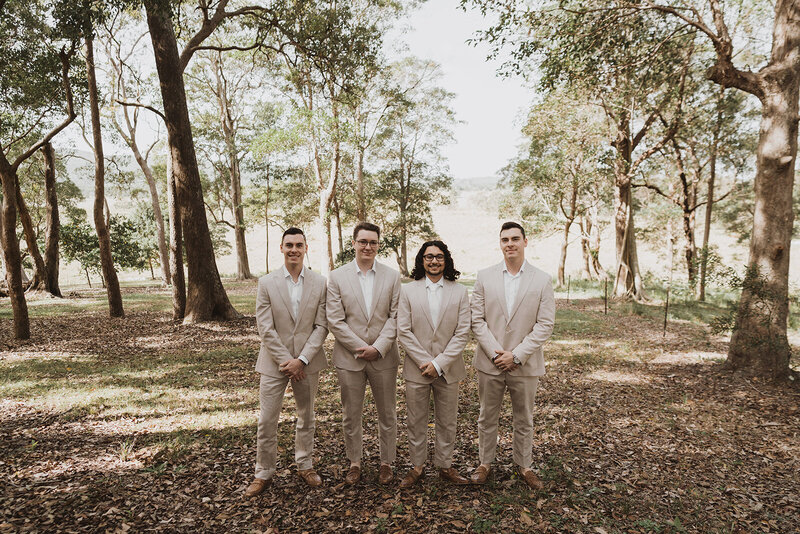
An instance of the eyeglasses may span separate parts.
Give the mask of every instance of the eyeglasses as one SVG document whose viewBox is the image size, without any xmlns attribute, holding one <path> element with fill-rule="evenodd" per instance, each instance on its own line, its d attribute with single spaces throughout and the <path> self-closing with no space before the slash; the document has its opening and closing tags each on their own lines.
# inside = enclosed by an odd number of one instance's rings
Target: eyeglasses
<svg viewBox="0 0 800 534">
<path fill-rule="evenodd" d="M 422 256 L 424 260 L 430 262 L 434 260 L 439 261 L 443 261 L 444 259 L 444 255 L 442 254 L 435 254 L 437 255 L 430 254 L 426 254 Z"/>
<path fill-rule="evenodd" d="M 360 247 L 365 248 L 368 246 L 373 247 L 377 247 L 379 244 L 379 242 L 375 240 L 366 240 L 363 239 L 355 241 Z"/>
</svg>

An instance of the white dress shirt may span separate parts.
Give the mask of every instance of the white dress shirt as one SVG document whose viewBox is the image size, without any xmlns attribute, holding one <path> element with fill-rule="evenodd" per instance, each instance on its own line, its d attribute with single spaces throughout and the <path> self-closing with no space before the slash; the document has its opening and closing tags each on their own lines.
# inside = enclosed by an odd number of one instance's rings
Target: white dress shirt
<svg viewBox="0 0 800 534">
<path fill-rule="evenodd" d="M 504 287 L 507 310 L 510 319 L 519 289 L 521 276 L 525 267 L 524 261 L 523 264 L 518 272 L 514 275 L 510 274 L 507 266 L 503 269 Z"/>
<path fill-rule="evenodd" d="M 438 326 L 440 318 L 442 298 L 443 288 L 443 277 L 436 282 L 432 282 L 426 275 L 425 280 L 427 296 L 431 317 L 433 321 L 434 330 Z M 444 373 L 436 361 L 431 361 L 440 377 Z"/>
<path fill-rule="evenodd" d="M 297 282 L 294 282 L 292 276 L 284 264 L 283 269 L 284 277 L 286 281 L 293 315 L 296 322 L 299 318 L 299 307 L 302 296 L 305 271 L 305 267 L 304 265 L 299 275 Z M 297 357 L 307 366 L 309 362 L 306 357 L 301 354 Z"/>
<path fill-rule="evenodd" d="M 355 265 L 365 304 L 367 320 L 369 321 L 371 314 L 371 310 L 372 304 L 374 283 L 376 274 L 374 261 L 372 267 L 365 273 L 361 270 L 357 263 Z"/>
</svg>

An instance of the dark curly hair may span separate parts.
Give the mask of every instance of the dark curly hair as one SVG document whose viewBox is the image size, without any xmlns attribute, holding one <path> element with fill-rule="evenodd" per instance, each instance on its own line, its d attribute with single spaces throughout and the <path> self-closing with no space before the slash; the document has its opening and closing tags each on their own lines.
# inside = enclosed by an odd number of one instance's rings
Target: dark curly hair
<svg viewBox="0 0 800 534">
<path fill-rule="evenodd" d="M 439 240 L 431 240 L 422 244 L 416 256 L 414 268 L 411 273 L 411 277 L 415 280 L 421 280 L 425 275 L 425 271 L 423 265 L 423 257 L 427 248 L 431 246 L 435 246 L 443 252 L 445 264 L 443 276 L 446 280 L 453 281 L 457 280 L 461 273 L 455 269 L 453 260 L 449 250 L 446 244 Z"/>
</svg>

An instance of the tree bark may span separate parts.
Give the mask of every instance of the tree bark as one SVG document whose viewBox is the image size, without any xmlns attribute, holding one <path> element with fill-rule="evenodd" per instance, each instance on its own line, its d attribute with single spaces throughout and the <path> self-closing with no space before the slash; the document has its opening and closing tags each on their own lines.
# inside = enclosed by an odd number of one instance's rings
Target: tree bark
<svg viewBox="0 0 800 534">
<path fill-rule="evenodd" d="M 44 265 L 44 272 L 43 277 L 44 289 L 55 296 L 62 297 L 59 285 L 59 259 L 60 219 L 57 199 L 56 184 L 55 156 L 52 144 L 48 142 L 42 148 L 45 164 L 46 219 Z"/>
<path fill-rule="evenodd" d="M 17 209 L 24 236 L 29 254 L 33 263 L 33 273 L 30 282 L 26 289 L 30 291 L 36 291 L 45 289 L 43 278 L 45 269 L 44 265 L 44 261 L 38 246 L 36 232 L 33 223 L 26 205 L 22 196 L 18 176 L 15 185 L 15 189 Z"/>
<path fill-rule="evenodd" d="M 182 232 L 187 244 L 186 250 L 187 276 L 186 284 L 187 294 L 184 322 L 188 323 L 216 319 L 227 320 L 242 317 L 231 305 L 220 278 L 214 255 L 205 209 L 191 128 L 180 59 L 168 5 L 163 2 L 145 2 L 148 23 L 159 78 L 168 135 L 168 144 L 172 159 L 177 202 L 182 224 Z"/>
<path fill-rule="evenodd" d="M 90 36 L 85 39 L 87 77 L 91 116 L 95 162 L 95 192 L 93 213 L 96 232 L 98 237 L 102 272 L 109 303 L 109 313 L 111 317 L 124 317 L 122 298 L 116 271 L 113 262 L 110 239 L 107 223 L 104 217 L 105 198 L 104 191 L 104 160 L 99 103 L 93 51 L 93 41 Z"/>
<path fill-rule="evenodd" d="M 709 252 L 709 240 L 714 201 L 715 185 L 717 166 L 717 158 L 719 147 L 719 137 L 722 124 L 722 104 L 724 97 L 725 87 L 721 87 L 717 103 L 718 107 L 717 112 L 717 118 L 713 132 L 710 158 L 709 165 L 709 177 L 707 185 L 707 194 L 706 207 L 704 217 L 704 229 L 700 261 L 699 285 L 698 289 L 697 298 L 700 301 L 705 301 L 707 268 Z"/>
<path fill-rule="evenodd" d="M 358 221 L 366 221 L 366 205 L 364 187 L 364 165 L 365 149 L 359 144 L 357 147 L 357 166 L 356 170 L 357 180 L 357 194 L 356 217 Z"/>
<path fill-rule="evenodd" d="M 582 269 L 582 277 L 587 280 L 594 280 L 591 270 L 590 236 L 591 224 L 586 215 L 583 215 L 579 221 L 579 225 L 581 234 Z"/>
<path fill-rule="evenodd" d="M 186 293 L 183 260 L 183 245 L 180 215 L 176 198 L 176 189 L 171 158 L 168 152 L 167 171 L 167 188 L 169 219 L 170 243 L 169 268 L 172 285 L 173 321 L 183 321 L 186 307 Z"/>
<path fill-rule="evenodd" d="M 564 225 L 562 242 L 561 245 L 560 255 L 557 274 L 557 282 L 559 287 L 563 287 L 565 284 L 565 265 L 567 256 L 567 252 L 569 236 L 569 231 L 573 220 L 567 220 Z"/>
<path fill-rule="evenodd" d="M 16 339 L 30 339 L 30 326 L 27 305 L 23 291 L 21 257 L 16 232 L 17 213 L 16 204 L 16 170 L 7 160 L 4 153 L 0 150 L 0 179 L 2 183 L 3 196 L 2 203 L 2 245 L 5 263 L 7 288 L 12 308 L 14 333 Z"/>
</svg>

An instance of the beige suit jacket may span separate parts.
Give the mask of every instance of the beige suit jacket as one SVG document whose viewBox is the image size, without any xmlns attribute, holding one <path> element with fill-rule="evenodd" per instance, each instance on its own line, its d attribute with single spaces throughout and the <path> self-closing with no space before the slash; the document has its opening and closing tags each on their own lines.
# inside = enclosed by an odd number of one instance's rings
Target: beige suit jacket
<svg viewBox="0 0 800 534">
<path fill-rule="evenodd" d="M 259 278 L 256 302 L 256 320 L 261 343 L 256 369 L 261 374 L 276 377 L 284 377 L 279 368 L 280 363 L 302 355 L 309 361 L 305 370 L 307 374 L 317 372 L 327 366 L 323 345 L 328 332 L 326 317 L 326 282 L 324 277 L 305 268 L 302 294 L 298 311 L 298 317 L 294 317 L 283 268 Z"/>
<path fill-rule="evenodd" d="M 403 367 L 404 378 L 409 381 L 421 383 L 431 383 L 434 379 L 423 376 L 418 367 L 428 362 L 435 361 L 443 371 L 442 376 L 447 383 L 456 383 L 466 377 L 466 370 L 462 354 L 469 336 L 470 326 L 470 309 L 467 288 L 453 281 L 444 280 L 442 290 L 442 298 L 438 325 L 434 326 L 429 306 L 425 278 L 408 283 L 402 287 L 398 312 L 398 339 L 405 349 L 405 357 Z"/>
<path fill-rule="evenodd" d="M 472 312 L 472 329 L 478 342 L 473 361 L 475 368 L 485 373 L 498 375 L 503 372 L 490 361 L 496 350 L 510 350 L 523 364 L 509 374 L 517 376 L 540 376 L 545 374 L 545 370 L 542 347 L 552 333 L 555 317 L 555 299 L 550 275 L 526 262 L 519 284 L 516 300 L 509 315 L 506 304 L 503 271 L 505 266 L 504 261 L 479 272 L 474 288 L 471 306 Z"/>
<path fill-rule="evenodd" d="M 400 288 L 400 277 L 397 271 L 376 262 L 374 266 L 376 271 L 374 281 L 371 314 L 367 320 L 366 306 L 357 273 L 357 264 L 353 261 L 331 272 L 328 285 L 326 309 L 328 325 L 335 338 L 332 360 L 335 367 L 352 371 L 361 371 L 366 367 L 367 361 L 354 356 L 356 348 L 373 345 L 379 352 L 381 356 L 370 364 L 376 369 L 386 369 L 399 366 L 399 355 L 396 340 L 396 319 Z"/>
</svg>

